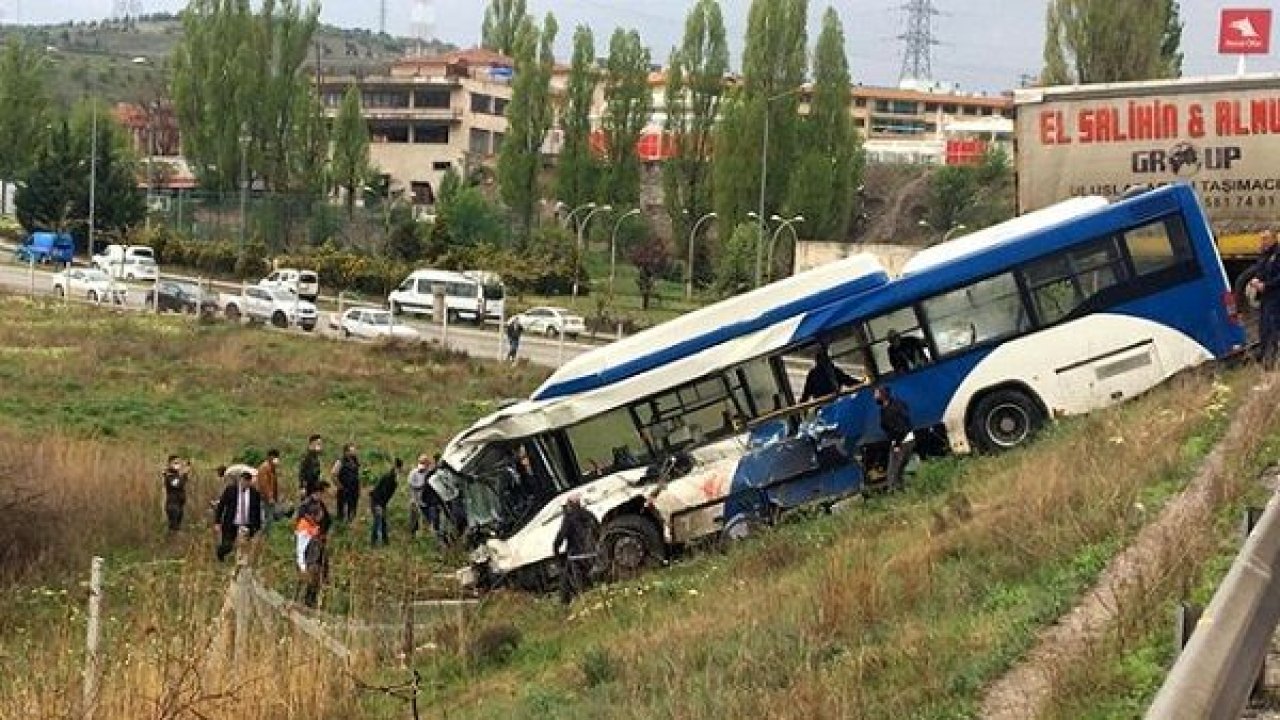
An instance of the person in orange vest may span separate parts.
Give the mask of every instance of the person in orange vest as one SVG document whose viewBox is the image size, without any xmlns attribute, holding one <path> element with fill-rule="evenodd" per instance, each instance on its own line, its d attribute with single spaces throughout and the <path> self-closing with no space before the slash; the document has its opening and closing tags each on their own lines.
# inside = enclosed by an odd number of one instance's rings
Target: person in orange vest
<svg viewBox="0 0 1280 720">
<path fill-rule="evenodd" d="M 324 568 L 325 538 L 322 528 L 322 510 L 320 505 L 312 503 L 298 519 L 295 526 L 295 560 L 301 577 L 297 594 L 305 605 L 312 608 L 316 607 L 319 591 L 325 575 Z"/>
</svg>

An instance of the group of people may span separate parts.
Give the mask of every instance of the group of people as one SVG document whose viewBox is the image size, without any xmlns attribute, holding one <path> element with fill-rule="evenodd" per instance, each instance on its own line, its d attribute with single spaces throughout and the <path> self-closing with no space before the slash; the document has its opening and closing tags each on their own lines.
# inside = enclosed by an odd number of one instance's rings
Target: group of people
<svg viewBox="0 0 1280 720">
<path fill-rule="evenodd" d="M 297 505 L 287 501 L 281 488 L 280 473 L 281 452 L 271 449 L 258 467 L 240 464 L 216 468 L 225 484 L 213 505 L 213 527 L 218 539 L 215 552 L 218 561 L 225 561 L 238 544 L 269 531 L 275 522 L 288 519 L 292 524 L 295 540 L 295 563 L 301 576 L 297 598 L 313 608 L 328 571 L 328 540 L 335 519 L 324 499 L 332 487 L 336 486 L 336 520 L 346 526 L 355 520 L 360 502 L 362 466 L 356 445 L 347 443 L 329 469 L 331 483 L 323 478 L 323 436 L 311 435 L 298 467 Z M 462 534 L 465 524 L 460 491 L 448 479 L 435 473 L 438 459 L 423 454 L 409 476 L 410 506 L 409 534 L 416 536 L 423 517 L 442 543 L 452 542 Z M 191 476 L 191 462 L 171 454 L 162 473 L 165 519 L 171 535 L 182 528 Z M 370 542 L 375 547 L 389 544 L 388 509 L 397 489 L 404 462 L 395 457 L 388 468 L 368 490 L 371 517 Z"/>
</svg>

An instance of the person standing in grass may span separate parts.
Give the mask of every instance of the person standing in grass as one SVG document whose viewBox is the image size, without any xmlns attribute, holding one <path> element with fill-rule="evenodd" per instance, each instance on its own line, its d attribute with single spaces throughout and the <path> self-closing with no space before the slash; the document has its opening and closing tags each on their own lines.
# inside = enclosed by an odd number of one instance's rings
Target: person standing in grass
<svg viewBox="0 0 1280 720">
<path fill-rule="evenodd" d="M 891 444 L 886 480 L 890 490 L 901 490 L 903 486 L 902 472 L 915 449 L 916 444 L 908 406 L 900 399 L 893 395 L 888 386 L 880 385 L 874 391 L 875 402 L 880 408 L 880 422 L 882 430 Z"/>
<path fill-rule="evenodd" d="M 262 518 L 261 496 L 253 484 L 253 473 L 246 468 L 240 474 L 238 482 L 225 488 L 215 510 L 216 528 L 220 533 L 220 540 L 216 553 L 219 561 L 223 561 L 233 550 L 238 537 L 251 538 L 260 530 Z"/>
<path fill-rule="evenodd" d="M 269 532 L 272 524 L 276 518 L 276 508 L 278 500 L 278 468 L 280 460 L 280 452 L 276 449 L 270 449 L 267 454 L 267 459 L 258 467 L 255 484 L 262 497 L 263 517 L 263 532 Z"/>
<path fill-rule="evenodd" d="M 389 544 L 387 522 L 387 514 L 389 505 L 397 486 L 397 477 L 403 466 L 401 458 L 395 458 L 391 467 L 378 481 L 370 493 L 370 502 L 373 519 L 371 534 L 371 545 L 376 546 Z"/>
<path fill-rule="evenodd" d="M 1253 278 L 1247 283 L 1260 298 L 1261 308 L 1259 323 L 1260 345 L 1260 357 L 1265 369 L 1273 370 L 1280 355 L 1280 249 L 1275 232 L 1267 229 L 1262 235 L 1261 248 L 1261 256 L 1253 268 Z"/>
<path fill-rule="evenodd" d="M 308 440 L 308 448 L 300 463 L 299 470 L 299 484 L 300 496 L 305 497 L 313 494 L 321 481 L 321 462 L 320 457 L 323 450 L 323 437 L 318 434 L 312 434 Z"/>
<path fill-rule="evenodd" d="M 505 329 L 505 333 L 508 346 L 508 350 L 506 360 L 512 363 L 516 363 L 521 336 L 523 332 L 523 328 L 517 317 L 513 317 L 506 322 Z"/>
<path fill-rule="evenodd" d="M 190 463 L 184 463 L 178 455 L 170 455 L 165 469 L 162 474 L 165 496 L 165 513 L 167 521 L 168 530 L 171 534 L 179 531 L 183 520 L 186 500 L 186 490 L 190 474 Z"/>
<path fill-rule="evenodd" d="M 595 516 L 582 506 L 580 496 L 575 493 L 566 498 L 561 526 L 553 541 L 553 553 L 559 559 L 561 568 L 559 594 L 561 602 L 566 605 L 587 588 L 590 580 L 590 570 L 596 558 L 599 523 Z"/>
<path fill-rule="evenodd" d="M 359 501 L 360 481 L 360 463 L 355 444 L 348 443 L 344 445 L 342 455 L 334 464 L 331 470 L 331 474 L 337 486 L 337 497 L 338 519 L 342 522 L 348 524 L 354 520 Z"/>
<path fill-rule="evenodd" d="M 307 509 L 298 519 L 295 526 L 295 557 L 300 579 L 299 585 L 296 595 L 306 606 L 312 608 L 316 607 L 319 591 L 325 575 L 325 539 L 321 528 L 322 518 L 322 503 L 309 505 Z"/>
</svg>

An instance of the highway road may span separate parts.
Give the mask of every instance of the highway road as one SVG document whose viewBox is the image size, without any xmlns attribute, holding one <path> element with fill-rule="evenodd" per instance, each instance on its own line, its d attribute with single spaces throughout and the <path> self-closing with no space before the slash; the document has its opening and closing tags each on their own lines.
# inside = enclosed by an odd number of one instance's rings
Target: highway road
<svg viewBox="0 0 1280 720">
<path fill-rule="evenodd" d="M 481 328 L 469 325 L 456 325 L 445 328 L 421 318 L 405 318 L 406 323 L 417 329 L 424 339 L 436 342 L 451 349 L 464 352 L 476 358 L 499 359 L 505 357 L 506 348 L 497 325 Z M 568 360 L 599 346 L 580 342 L 542 337 L 526 333 L 520 344 L 519 359 L 548 368 L 556 368 Z M 7 260 L 0 262 L 0 290 L 12 294 L 43 296 L 52 296 L 52 276 L 57 270 L 16 264 Z M 148 283 L 123 283 L 128 288 L 126 304 L 127 309 L 140 312 L 149 310 L 142 305 L 148 290 Z M 333 321 L 337 314 L 336 309 L 320 309 L 320 322 L 315 335 L 341 339 Z M 217 289 L 234 292 L 237 286 L 219 283 Z M 85 298 L 69 298 L 68 301 L 90 304 Z M 286 331 L 304 334 L 299 328 Z"/>
</svg>

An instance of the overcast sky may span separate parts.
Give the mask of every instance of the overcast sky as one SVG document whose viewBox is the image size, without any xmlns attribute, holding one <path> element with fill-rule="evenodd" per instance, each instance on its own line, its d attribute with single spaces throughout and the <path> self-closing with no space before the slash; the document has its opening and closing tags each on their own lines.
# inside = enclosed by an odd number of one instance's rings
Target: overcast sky
<svg viewBox="0 0 1280 720">
<path fill-rule="evenodd" d="M 932 55 L 936 79 L 955 81 L 967 90 L 1002 90 L 1015 86 L 1023 73 L 1035 73 L 1040 67 L 1046 0 L 934 0 L 941 13 L 934 21 L 934 31 L 941 42 Z M 664 61 L 672 45 L 678 41 L 690 0 L 528 0 L 531 10 L 541 14 L 549 10 L 555 13 L 561 25 L 561 55 L 565 55 L 572 26 L 583 22 L 595 28 L 598 48 L 607 47 L 607 37 L 618 24 L 637 27 L 658 62 Z M 896 84 L 901 63 L 902 43 L 896 39 L 903 29 L 902 0 L 811 0 L 810 42 L 816 38 L 818 16 L 831 3 L 842 16 L 849 41 L 849 54 L 855 80 L 867 84 Z M 1216 27 L 1219 8 L 1242 4 L 1217 0 L 1183 0 L 1185 74 L 1198 75 L 1235 72 L 1235 60 L 1216 55 Z M 23 23 L 41 23 L 109 17 L 114 0 L 0 0 L 0 5 L 11 18 L 17 7 Z M 434 3 L 438 38 L 463 46 L 477 43 L 484 0 L 419 0 Z M 341 26 L 377 28 L 379 0 L 329 0 L 323 4 L 324 21 Z M 721 0 L 735 56 L 742 42 L 750 0 Z M 414 0 L 386 0 L 389 32 L 409 35 Z M 186 4 L 181 0 L 141 0 L 145 12 L 178 11 Z M 1250 70 L 1280 70 L 1280 61 L 1275 56 L 1250 60 Z M 1264 6 L 1269 3 L 1245 2 L 1243 6 Z"/>
</svg>

